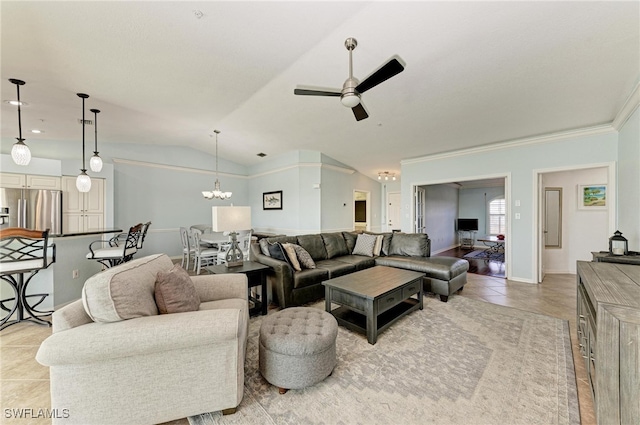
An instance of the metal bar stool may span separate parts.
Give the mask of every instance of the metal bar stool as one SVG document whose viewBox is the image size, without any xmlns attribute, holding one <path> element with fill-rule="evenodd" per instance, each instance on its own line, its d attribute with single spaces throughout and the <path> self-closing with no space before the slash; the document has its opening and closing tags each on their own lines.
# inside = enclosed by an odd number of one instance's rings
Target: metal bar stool
<svg viewBox="0 0 640 425">
<path fill-rule="evenodd" d="M 89 252 L 86 256 L 87 259 L 96 260 L 107 268 L 130 261 L 137 250 L 138 243 L 142 230 L 143 224 L 139 223 L 129 229 L 124 242 L 118 242 L 117 237 L 107 240 L 97 240 L 90 243 L 89 248 Z M 101 245 L 95 247 L 93 245 Z"/>
<path fill-rule="evenodd" d="M 55 261 L 55 244 L 50 245 L 48 240 L 49 230 L 41 231 L 19 228 L 9 228 L 0 230 L 0 279 L 10 285 L 14 291 L 15 297 L 0 300 L 0 307 L 6 314 L 0 321 L 0 330 L 19 322 L 28 321 L 51 326 L 51 322 L 41 317 L 51 315 L 52 311 L 43 311 L 36 309 L 49 294 L 27 294 L 27 288 L 32 278 L 41 270 L 46 268 Z M 39 298 L 35 303 L 29 304 L 29 298 Z M 28 274 L 26 280 L 24 274 Z M 15 315 L 16 319 L 10 319 Z"/>
</svg>

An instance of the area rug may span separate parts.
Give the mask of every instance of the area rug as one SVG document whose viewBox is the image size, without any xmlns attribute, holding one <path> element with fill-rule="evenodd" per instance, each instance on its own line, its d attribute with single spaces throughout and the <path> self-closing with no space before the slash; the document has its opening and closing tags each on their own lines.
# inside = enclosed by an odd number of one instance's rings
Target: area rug
<svg viewBox="0 0 640 425">
<path fill-rule="evenodd" d="M 464 255 L 463 258 L 470 259 L 481 259 L 500 262 L 504 262 L 504 253 L 500 252 L 501 253 L 495 252 L 491 252 L 484 250 L 475 250 L 471 252 Z"/>
<path fill-rule="evenodd" d="M 454 295 L 447 303 L 425 296 L 424 310 L 415 312 L 401 319 L 380 335 L 375 345 L 370 345 L 364 335 L 352 332 L 340 326 L 337 339 L 338 362 L 333 374 L 320 383 L 302 390 L 291 390 L 282 395 L 262 378 L 258 369 L 258 337 L 261 318 L 251 319 L 245 370 L 245 392 L 243 400 L 235 414 L 224 416 L 217 412 L 189 417 L 190 425 L 234 424 L 238 425 L 261 424 L 293 425 L 304 424 L 483 424 L 580 424 L 580 418 L 568 322 L 554 318 Z M 313 308 L 322 308 L 324 303 L 316 303 Z"/>
</svg>

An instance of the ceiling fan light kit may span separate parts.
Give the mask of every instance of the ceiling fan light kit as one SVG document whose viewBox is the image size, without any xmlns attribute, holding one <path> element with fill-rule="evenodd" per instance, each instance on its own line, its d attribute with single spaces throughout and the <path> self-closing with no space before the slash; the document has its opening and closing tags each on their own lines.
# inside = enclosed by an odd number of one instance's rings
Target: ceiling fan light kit
<svg viewBox="0 0 640 425">
<path fill-rule="evenodd" d="M 356 38 L 347 38 L 344 43 L 346 48 L 349 52 L 349 77 L 343 84 L 342 90 L 323 90 L 296 88 L 294 91 L 294 95 L 321 96 L 340 97 L 341 103 L 346 107 L 351 108 L 355 118 L 358 121 L 368 118 L 368 113 L 362 103 L 361 94 L 403 71 L 405 66 L 395 57 L 385 63 L 362 82 L 353 77 L 353 69 L 352 52 L 358 44 Z"/>
</svg>

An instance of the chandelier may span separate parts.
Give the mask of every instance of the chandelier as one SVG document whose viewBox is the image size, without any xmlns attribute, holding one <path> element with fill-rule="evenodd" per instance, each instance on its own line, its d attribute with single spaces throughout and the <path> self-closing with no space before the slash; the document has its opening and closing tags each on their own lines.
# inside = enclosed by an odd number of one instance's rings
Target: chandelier
<svg viewBox="0 0 640 425">
<path fill-rule="evenodd" d="M 207 199 L 211 199 L 215 198 L 224 200 L 229 198 L 232 196 L 232 192 L 224 192 L 220 190 L 220 183 L 218 179 L 218 134 L 221 132 L 218 130 L 214 130 L 216 137 L 216 148 L 215 152 L 216 162 L 216 179 L 214 185 L 214 191 L 202 191 L 202 195 Z"/>
<path fill-rule="evenodd" d="M 388 180 L 391 176 L 391 178 L 394 182 L 396 180 L 396 176 L 395 173 L 391 173 L 387 171 L 383 172 L 379 172 L 378 175 L 378 180 L 383 180 L 381 179 Z"/>
</svg>

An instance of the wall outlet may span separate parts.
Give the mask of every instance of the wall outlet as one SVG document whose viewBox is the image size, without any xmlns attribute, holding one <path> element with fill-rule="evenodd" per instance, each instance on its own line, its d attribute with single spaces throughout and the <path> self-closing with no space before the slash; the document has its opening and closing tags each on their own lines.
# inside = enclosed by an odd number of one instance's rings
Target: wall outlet
<svg viewBox="0 0 640 425">
<path fill-rule="evenodd" d="M 73 279 L 77 279 L 79 276 L 79 269 L 78 271 L 77 269 L 72 271 L 72 277 Z"/>
</svg>

